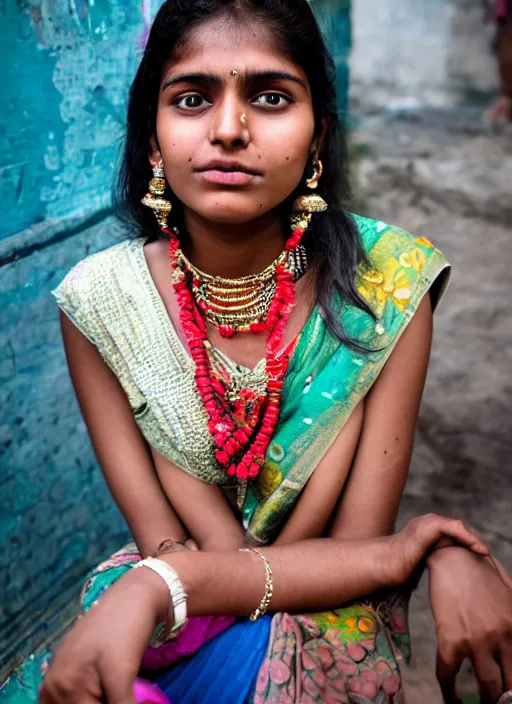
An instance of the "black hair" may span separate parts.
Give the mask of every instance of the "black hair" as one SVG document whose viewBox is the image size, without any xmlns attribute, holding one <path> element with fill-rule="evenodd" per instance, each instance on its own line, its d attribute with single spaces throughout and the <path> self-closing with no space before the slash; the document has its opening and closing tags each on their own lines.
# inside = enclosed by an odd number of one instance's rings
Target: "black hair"
<svg viewBox="0 0 512 704">
<path fill-rule="evenodd" d="M 324 171 L 317 191 L 329 205 L 327 212 L 315 215 L 303 241 L 315 271 L 317 303 L 331 332 L 343 343 L 358 351 L 366 348 L 346 335 L 340 323 L 339 308 L 333 303 L 335 294 L 375 318 L 373 311 L 358 293 L 356 286 L 356 268 L 366 260 L 358 230 L 347 210 L 350 194 L 348 179 L 348 160 L 344 130 L 338 118 L 335 83 L 335 66 L 307 0 L 167 0 L 156 15 L 141 62 L 130 91 L 125 147 L 117 187 L 117 204 L 120 217 L 133 226 L 139 236 L 160 237 L 153 213 L 141 203 L 152 174 L 148 159 L 150 137 L 156 133 L 156 115 L 161 78 L 164 68 L 185 44 L 189 32 L 207 21 L 224 17 L 240 23 L 260 23 L 281 50 L 307 74 L 311 90 L 317 137 L 324 122 L 326 126 L 321 155 Z M 294 198 L 307 192 L 305 181 L 313 173 L 309 162 L 301 183 L 280 208 L 283 221 L 288 220 Z M 174 204 L 171 224 L 177 224 L 182 208 L 174 195 L 170 192 L 167 196 Z"/>
</svg>

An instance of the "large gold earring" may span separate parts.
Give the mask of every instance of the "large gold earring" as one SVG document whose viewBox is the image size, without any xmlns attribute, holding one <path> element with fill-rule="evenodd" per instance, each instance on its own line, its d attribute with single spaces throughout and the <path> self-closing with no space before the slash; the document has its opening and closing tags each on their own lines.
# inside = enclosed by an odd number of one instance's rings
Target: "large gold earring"
<svg viewBox="0 0 512 704">
<path fill-rule="evenodd" d="M 317 189 L 319 181 L 322 176 L 323 172 L 323 165 L 317 153 L 313 160 L 313 174 L 311 178 L 306 181 L 307 187 L 311 189 Z"/>
<path fill-rule="evenodd" d="M 297 227 L 304 230 L 309 226 L 313 214 L 327 211 L 328 205 L 322 197 L 317 194 L 300 196 L 294 201 L 291 226 L 292 230 Z M 323 173 L 323 164 L 316 153 L 313 162 L 313 176 L 305 182 L 310 189 L 316 189 L 319 181 Z"/>
<path fill-rule="evenodd" d="M 166 185 L 165 176 L 163 168 L 163 161 L 156 164 L 152 164 L 153 176 L 149 183 L 149 192 L 144 197 L 141 202 L 146 206 L 152 209 L 161 228 L 167 228 L 167 220 L 172 208 L 172 203 L 168 200 L 161 197 L 165 194 Z"/>
</svg>

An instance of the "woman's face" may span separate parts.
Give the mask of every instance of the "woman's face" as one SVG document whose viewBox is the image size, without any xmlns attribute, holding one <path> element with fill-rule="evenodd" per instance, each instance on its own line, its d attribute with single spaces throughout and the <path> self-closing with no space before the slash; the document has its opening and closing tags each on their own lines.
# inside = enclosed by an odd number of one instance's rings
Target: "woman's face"
<svg viewBox="0 0 512 704">
<path fill-rule="evenodd" d="M 272 211 L 294 191 L 301 179 L 311 151 L 314 137 L 314 117 L 310 88 L 304 71 L 285 56 L 278 53 L 265 38 L 264 31 L 255 27 L 240 28 L 232 23 L 211 20 L 194 30 L 178 60 L 167 67 L 162 76 L 156 124 L 158 146 L 153 139 L 150 161 L 163 160 L 166 177 L 172 190 L 187 208 L 210 221 L 236 224 L 246 222 Z M 246 125 L 240 118 L 246 114 Z"/>
</svg>

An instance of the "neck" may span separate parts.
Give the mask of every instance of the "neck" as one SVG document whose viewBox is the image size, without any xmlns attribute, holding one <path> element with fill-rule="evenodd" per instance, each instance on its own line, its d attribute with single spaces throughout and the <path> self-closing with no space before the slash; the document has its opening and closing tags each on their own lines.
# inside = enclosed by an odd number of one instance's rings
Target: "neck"
<svg viewBox="0 0 512 704">
<path fill-rule="evenodd" d="M 184 218 L 189 240 L 184 248 L 184 253 L 197 268 L 206 273 L 227 278 L 237 278 L 263 271 L 283 250 L 285 239 L 282 223 L 277 212 L 269 213 L 264 216 L 243 224 L 228 224 L 211 222 L 190 211 L 185 210 Z"/>
</svg>

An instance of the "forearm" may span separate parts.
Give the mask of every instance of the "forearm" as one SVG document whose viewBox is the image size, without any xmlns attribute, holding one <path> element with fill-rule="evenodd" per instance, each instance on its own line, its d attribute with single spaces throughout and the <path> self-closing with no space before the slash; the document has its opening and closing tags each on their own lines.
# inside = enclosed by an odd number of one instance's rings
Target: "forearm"
<svg viewBox="0 0 512 704">
<path fill-rule="evenodd" d="M 288 546 L 263 548 L 262 552 L 270 562 L 273 571 L 274 593 L 271 605 L 272 611 L 307 612 L 332 608 L 375 591 L 392 586 L 397 583 L 391 537 L 366 540 L 342 541 L 327 538 L 303 541 Z M 265 571 L 262 560 L 253 553 L 209 553 L 199 552 L 193 554 L 179 553 L 161 557 L 177 571 L 189 596 L 189 616 L 225 614 L 246 617 L 260 602 L 264 592 Z M 164 588 L 162 592 L 162 609 L 169 601 Z"/>
</svg>

